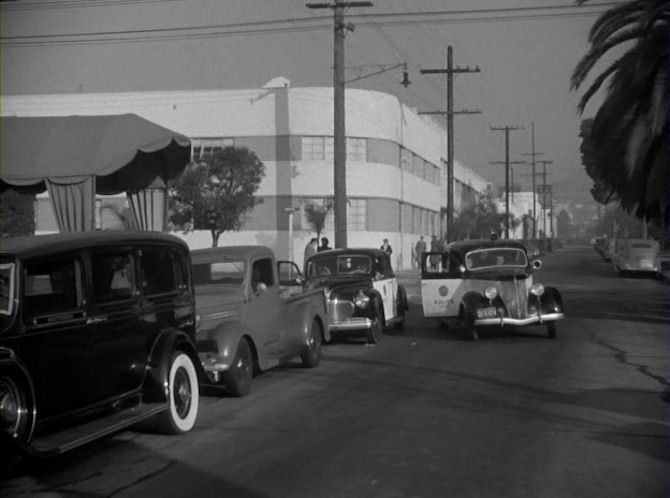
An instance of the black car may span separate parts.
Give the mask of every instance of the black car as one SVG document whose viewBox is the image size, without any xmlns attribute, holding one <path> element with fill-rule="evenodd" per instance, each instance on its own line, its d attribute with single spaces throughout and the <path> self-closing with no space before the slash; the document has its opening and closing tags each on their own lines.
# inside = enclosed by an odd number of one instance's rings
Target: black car
<svg viewBox="0 0 670 498">
<path fill-rule="evenodd" d="M 356 249 L 352 248 L 323 251 L 311 256 L 305 263 L 305 272 L 306 284 L 311 288 L 324 287 L 328 298 L 328 317 L 331 334 L 364 335 L 370 343 L 377 343 L 381 340 L 384 328 L 388 326 L 403 327 L 408 306 L 405 289 L 399 284 L 393 271 L 388 254 L 381 249 L 367 248 Z"/>
<path fill-rule="evenodd" d="M 541 268 L 541 261 L 531 259 L 523 243 L 512 240 L 464 240 L 449 244 L 445 251 L 424 253 L 422 260 L 421 291 L 424 316 L 437 318 L 440 322 L 455 322 L 470 341 L 478 338 L 477 328 L 484 326 L 513 326 L 546 325 L 548 338 L 556 338 L 556 322 L 564 317 L 562 297 L 557 289 L 534 281 L 534 273 Z"/>
<path fill-rule="evenodd" d="M 188 246 L 176 237 L 157 233 L 137 232 L 92 232 L 2 239 L 0 256 L 0 464 L 11 464 L 20 453 L 37 457 L 57 454 L 142 421 L 161 432 L 181 433 L 192 429 L 198 413 L 199 381 L 205 379 L 195 348 L 195 308 Z"/>
</svg>

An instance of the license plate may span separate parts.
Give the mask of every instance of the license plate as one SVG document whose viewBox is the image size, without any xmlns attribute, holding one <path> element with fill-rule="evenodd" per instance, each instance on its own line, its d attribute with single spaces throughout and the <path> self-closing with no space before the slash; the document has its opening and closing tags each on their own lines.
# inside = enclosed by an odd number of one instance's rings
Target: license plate
<svg viewBox="0 0 670 498">
<path fill-rule="evenodd" d="M 484 308 L 477 310 L 477 317 L 480 318 L 489 318 L 496 317 L 497 315 L 497 311 L 495 307 L 487 307 L 489 308 Z"/>
</svg>

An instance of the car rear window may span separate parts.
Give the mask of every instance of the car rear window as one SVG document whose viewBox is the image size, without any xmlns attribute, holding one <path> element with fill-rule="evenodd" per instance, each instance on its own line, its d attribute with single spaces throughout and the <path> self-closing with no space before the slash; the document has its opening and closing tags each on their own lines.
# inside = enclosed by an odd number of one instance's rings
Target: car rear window
<svg viewBox="0 0 670 498">
<path fill-rule="evenodd" d="M 227 261 L 225 262 L 203 263 L 193 265 L 193 277 L 195 285 L 211 285 L 222 284 L 241 285 L 244 278 L 244 261 Z"/>
<path fill-rule="evenodd" d="M 652 245 L 647 243 L 635 243 L 631 245 L 634 248 L 644 249 L 648 249 L 652 248 Z"/>
</svg>

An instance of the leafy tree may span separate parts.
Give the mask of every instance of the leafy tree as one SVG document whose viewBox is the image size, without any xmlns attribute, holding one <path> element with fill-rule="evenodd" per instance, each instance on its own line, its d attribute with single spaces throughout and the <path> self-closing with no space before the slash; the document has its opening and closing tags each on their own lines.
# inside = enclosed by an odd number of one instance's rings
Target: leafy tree
<svg viewBox="0 0 670 498">
<path fill-rule="evenodd" d="M 34 235 L 35 229 L 34 212 L 35 194 L 19 192 L 15 190 L 9 189 L 0 194 L 0 234 L 4 237 L 10 237 L 26 235 Z"/>
<path fill-rule="evenodd" d="M 488 238 L 492 232 L 499 234 L 504 226 L 506 213 L 500 213 L 496 204 L 490 193 L 484 195 L 481 195 L 477 201 L 463 210 L 454 220 L 454 240 L 468 239 L 473 238 Z M 510 228 L 513 228 L 513 217 L 510 213 Z"/>
<path fill-rule="evenodd" d="M 210 230 L 212 237 L 212 246 L 217 247 L 220 235 L 226 231 L 239 230 L 244 220 L 244 215 L 262 201 L 253 197 L 265 173 L 265 166 L 253 152 L 244 147 L 226 147 L 200 162 L 189 165 L 173 186 L 171 194 L 171 214 L 170 219 L 173 224 L 186 232 L 193 229 Z"/>
<path fill-rule="evenodd" d="M 323 204 L 317 204 L 313 202 L 309 202 L 304 206 L 306 221 L 310 228 L 316 233 L 317 239 L 320 239 L 320 236 L 325 226 L 325 221 L 328 214 L 333 209 L 333 203 L 332 199 L 324 199 Z"/>
<path fill-rule="evenodd" d="M 670 9 L 667 0 L 631 0 L 611 8 L 596 20 L 589 34 L 590 50 L 579 62 L 572 75 L 571 86 L 573 90 L 579 89 L 606 55 L 617 52 L 621 55 L 595 77 L 581 97 L 578 109 L 582 114 L 588 102 L 607 82 L 607 88 L 603 102 L 589 127 L 588 138 L 583 135 L 584 140 L 589 142 L 582 148 L 590 150 L 586 172 L 595 180 L 593 195 L 599 201 L 618 200 L 622 208 L 640 218 L 661 218 L 668 223 L 668 17 Z M 589 0 L 577 0 L 578 5 Z"/>
</svg>

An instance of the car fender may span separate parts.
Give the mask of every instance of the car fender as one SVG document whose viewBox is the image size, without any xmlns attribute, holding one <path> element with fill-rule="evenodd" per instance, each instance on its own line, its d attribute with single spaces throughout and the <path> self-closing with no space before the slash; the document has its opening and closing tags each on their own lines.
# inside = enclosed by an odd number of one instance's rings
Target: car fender
<svg viewBox="0 0 670 498">
<path fill-rule="evenodd" d="M 198 332 L 198 349 L 200 358 L 204 365 L 211 359 L 218 363 L 232 364 L 240 341 L 244 338 L 248 341 L 251 349 L 253 358 L 261 370 L 267 368 L 267 356 L 263 348 L 257 346 L 254 336 L 243 321 L 235 320 L 221 322 L 215 327 L 205 332 Z M 206 342 L 213 345 L 203 347 Z"/>
<path fill-rule="evenodd" d="M 170 360 L 174 351 L 179 350 L 187 354 L 194 364 L 198 378 L 200 384 L 208 382 L 207 376 L 202 366 L 192 339 L 186 333 L 170 328 L 162 331 L 155 340 L 152 346 L 147 363 L 147 370 L 143 386 L 144 400 L 150 402 L 165 402 L 169 399 L 167 390 Z"/>
<path fill-rule="evenodd" d="M 482 305 L 486 298 L 478 292 L 474 291 L 467 291 L 463 296 L 461 300 L 461 304 L 466 314 L 475 315 L 477 311 Z"/>
<path fill-rule="evenodd" d="M 409 308 L 407 296 L 404 286 L 398 284 L 398 291 L 397 306 L 398 314 L 401 314 L 401 312 L 407 311 Z"/>
<path fill-rule="evenodd" d="M 325 299 L 322 306 L 316 306 L 314 300 L 318 295 L 323 301 L 323 293 L 316 293 L 314 297 L 304 296 L 302 300 L 294 303 L 287 303 L 287 308 L 288 321 L 286 330 L 292 334 L 289 342 L 302 346 L 306 346 L 309 337 L 311 333 L 312 323 L 316 320 L 322 332 L 322 340 L 326 342 L 330 340 L 330 334 L 325 325 L 327 322 L 327 308 L 325 308 Z"/>
<path fill-rule="evenodd" d="M 560 313 L 564 312 L 563 302 L 559 291 L 554 287 L 545 287 L 545 291 L 541 297 L 541 310 L 543 314 L 550 313 Z"/>
</svg>

